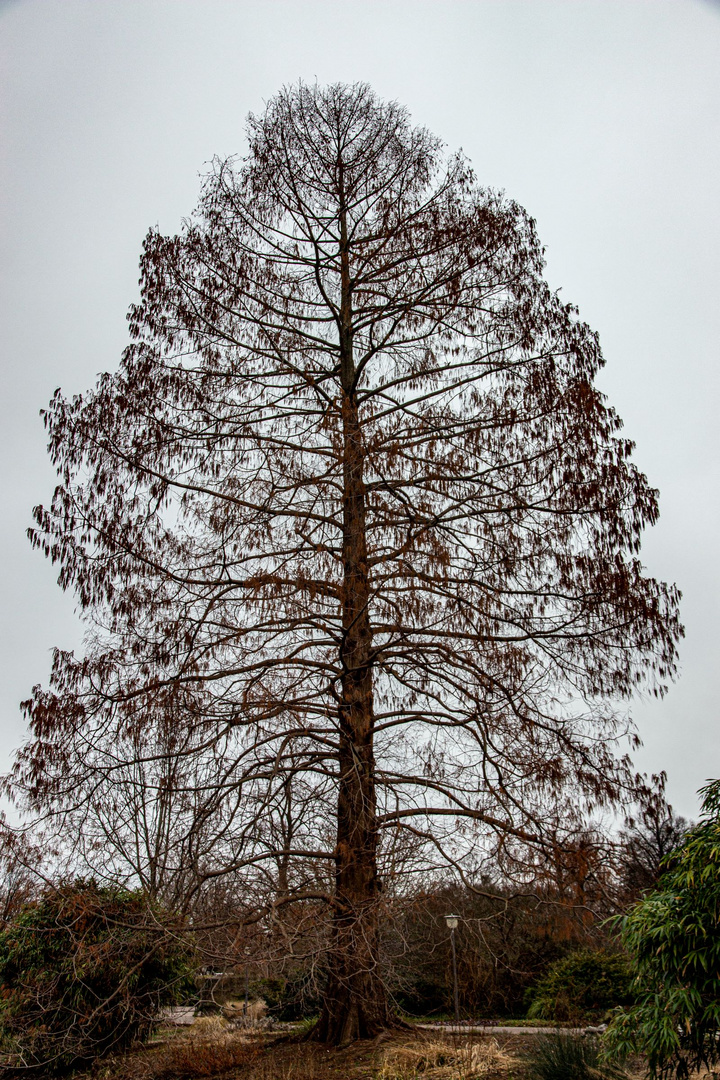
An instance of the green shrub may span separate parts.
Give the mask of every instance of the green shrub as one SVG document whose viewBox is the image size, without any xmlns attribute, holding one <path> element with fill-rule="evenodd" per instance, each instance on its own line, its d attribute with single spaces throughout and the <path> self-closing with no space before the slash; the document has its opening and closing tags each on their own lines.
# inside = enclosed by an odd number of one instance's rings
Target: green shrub
<svg viewBox="0 0 720 1080">
<path fill-rule="evenodd" d="M 620 954 L 601 951 L 581 950 L 572 953 L 551 965 L 547 972 L 528 993 L 529 1004 L 528 1017 L 533 1018 L 572 1022 L 601 1018 L 610 1008 L 632 1002 L 632 972 L 628 959 Z"/>
<path fill-rule="evenodd" d="M 604 1062 L 600 1049 L 596 1040 L 585 1037 L 569 1036 L 556 1034 L 538 1040 L 526 1058 L 527 1076 L 529 1080 L 599 1080 L 603 1078 L 610 1080 L 621 1080 L 625 1075 L 621 1070 Z"/>
<path fill-rule="evenodd" d="M 45 1074 L 84 1062 L 147 1036 L 162 1006 L 183 1000 L 191 989 L 191 954 L 183 939 L 181 922 L 138 892 L 101 887 L 93 882 L 74 882 L 46 892 L 38 901 L 25 906 L 11 925 L 0 933 L 0 1035 L 5 1051 L 18 1066 L 39 1069 Z"/>
<path fill-rule="evenodd" d="M 651 1075 L 686 1077 L 700 1066 L 710 1070 L 720 1062 L 720 932 L 720 780 L 704 788 L 703 821 L 687 833 L 683 845 L 669 856 L 657 888 L 642 898 L 621 922 L 623 943 L 632 957 L 636 978 L 636 1005 L 615 1015 L 606 1036 L 608 1051 L 623 1056 L 634 1053 L 646 1054 Z"/>
</svg>

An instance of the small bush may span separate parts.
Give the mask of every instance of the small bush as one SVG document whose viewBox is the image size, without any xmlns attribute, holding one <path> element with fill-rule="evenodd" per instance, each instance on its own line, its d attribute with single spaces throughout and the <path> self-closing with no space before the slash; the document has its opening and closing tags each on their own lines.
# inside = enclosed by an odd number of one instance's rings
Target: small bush
<svg viewBox="0 0 720 1080">
<path fill-rule="evenodd" d="M 0 1032 L 4 1049 L 22 1069 L 42 1069 L 44 1074 L 88 1061 L 147 1036 L 162 1006 L 180 1002 L 191 988 L 190 950 L 183 942 L 181 922 L 138 892 L 101 887 L 93 882 L 74 882 L 48 892 L 36 902 L 27 905 L 0 935 Z"/>
<path fill-rule="evenodd" d="M 292 973 L 285 978 L 251 980 L 250 991 L 253 995 L 266 1001 L 270 1015 L 282 1021 L 297 1021 L 311 1015 L 317 1014 L 320 1008 L 320 1000 L 317 987 L 314 980 L 309 974 L 300 971 Z"/>
<path fill-rule="evenodd" d="M 540 1039 L 526 1058 L 527 1080 L 623 1080 L 626 1074 L 614 1067 L 604 1062 L 597 1041 L 585 1037 L 565 1036 L 558 1034 Z"/>
<path fill-rule="evenodd" d="M 572 953 L 551 965 L 547 972 L 528 993 L 530 1004 L 527 1015 L 531 1018 L 571 1022 L 600 1018 L 616 1006 L 632 1002 L 632 972 L 626 956 L 598 951 L 582 950 Z"/>
</svg>

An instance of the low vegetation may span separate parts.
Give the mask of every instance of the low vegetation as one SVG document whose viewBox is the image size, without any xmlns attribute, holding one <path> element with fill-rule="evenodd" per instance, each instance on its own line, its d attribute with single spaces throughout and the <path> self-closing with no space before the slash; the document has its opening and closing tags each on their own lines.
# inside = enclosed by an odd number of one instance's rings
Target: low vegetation
<svg viewBox="0 0 720 1080">
<path fill-rule="evenodd" d="M 599 1042 L 592 1038 L 555 1034 L 538 1040 L 526 1057 L 526 1080 L 622 1080 L 627 1076 L 623 1070 L 605 1061 Z"/>
<path fill-rule="evenodd" d="M 378 1075 L 379 1080 L 413 1080 L 420 1075 L 426 1080 L 473 1080 L 507 1073 L 510 1068 L 517 1064 L 517 1058 L 500 1048 L 495 1038 L 475 1041 L 471 1039 L 458 1039 L 454 1041 L 418 1038 L 393 1045 L 384 1052 Z"/>
<path fill-rule="evenodd" d="M 621 921 L 622 940 L 634 963 L 636 1002 L 631 1008 L 617 1011 L 608 1033 L 608 1046 L 621 1057 L 636 1052 L 646 1056 L 652 1077 L 676 1076 L 681 1080 L 698 1068 L 713 1069 L 720 1061 L 720 939 L 717 916 L 720 911 L 720 780 L 705 787 L 701 823 L 688 833 L 682 846 L 666 860 L 665 870 L 658 883 Z"/>
<path fill-rule="evenodd" d="M 619 953 L 609 953 L 602 950 L 580 949 L 555 962 L 528 993 L 529 1002 L 528 1017 L 532 1018 L 577 1023 L 603 1020 L 614 1006 L 631 1004 L 633 974 L 627 956 Z"/>
<path fill-rule="evenodd" d="M 466 1038 L 421 1033 L 363 1042 L 341 1049 L 330 1049 L 304 1040 L 295 1033 L 290 1037 L 247 1035 L 240 1030 L 219 1026 L 198 1025 L 188 1031 L 165 1032 L 159 1043 L 106 1059 L 101 1066 L 77 1076 L 74 1080 L 191 1080 L 210 1077 L 226 1080 L 417 1080 L 524 1080 L 524 1065 L 520 1056 L 491 1038 Z"/>
<path fill-rule="evenodd" d="M 180 922 L 139 892 L 100 887 L 93 882 L 73 882 L 47 891 L 34 902 L 25 905 L 0 934 L 0 1032 L 6 1068 L 14 1066 L 46 1075 L 96 1058 L 147 1037 L 163 1006 L 180 1001 L 190 991 L 192 969 Z"/>
<path fill-rule="evenodd" d="M 425 1032 L 407 1033 L 352 1044 L 343 1048 L 330 1048 L 306 1041 L 297 1031 L 289 1035 L 248 1034 L 219 1021 L 199 1024 L 188 1030 L 162 1031 L 158 1041 L 124 1054 L 111 1056 L 90 1070 L 74 1076 L 74 1080 L 237 1080 L 640 1080 L 641 1072 L 628 1073 L 604 1064 L 597 1041 L 591 1038 L 547 1038 L 522 1034 L 503 1039 L 477 1035 L 465 1036 Z"/>
</svg>

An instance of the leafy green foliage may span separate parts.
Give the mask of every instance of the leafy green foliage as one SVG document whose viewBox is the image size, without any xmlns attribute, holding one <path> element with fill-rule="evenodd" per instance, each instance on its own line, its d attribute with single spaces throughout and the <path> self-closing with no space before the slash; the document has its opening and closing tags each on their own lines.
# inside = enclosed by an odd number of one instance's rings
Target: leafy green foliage
<svg viewBox="0 0 720 1080">
<path fill-rule="evenodd" d="M 538 1040 L 526 1059 L 528 1080 L 599 1080 L 603 1078 L 610 1080 L 620 1080 L 625 1074 L 620 1070 L 604 1061 L 596 1040 L 585 1037 L 570 1036 L 557 1034 Z"/>
<path fill-rule="evenodd" d="M 38 901 L 25 906 L 14 921 L 0 933 L 0 1031 L 5 1049 L 16 1063 L 48 1073 L 100 1055 L 146 1037 L 161 1007 L 184 999 L 192 985 L 191 953 L 184 941 L 182 922 L 138 892 L 102 887 L 91 881 L 70 883 L 45 893 Z"/>
<path fill-rule="evenodd" d="M 601 1016 L 614 1006 L 631 1003 L 632 972 L 627 958 L 622 954 L 586 949 L 573 952 L 552 964 L 546 973 L 528 993 L 530 1004 L 527 1017 L 574 1022 Z"/>
<path fill-rule="evenodd" d="M 652 1075 L 685 1077 L 696 1067 L 710 1068 L 720 1060 L 720 923 L 720 781 L 715 781 L 704 789 L 702 821 L 688 833 L 682 847 L 669 856 L 657 888 L 636 904 L 621 922 L 623 942 L 632 956 L 636 972 L 637 1004 L 615 1016 L 606 1036 L 609 1052 L 621 1055 L 637 1052 L 646 1054 Z"/>
</svg>

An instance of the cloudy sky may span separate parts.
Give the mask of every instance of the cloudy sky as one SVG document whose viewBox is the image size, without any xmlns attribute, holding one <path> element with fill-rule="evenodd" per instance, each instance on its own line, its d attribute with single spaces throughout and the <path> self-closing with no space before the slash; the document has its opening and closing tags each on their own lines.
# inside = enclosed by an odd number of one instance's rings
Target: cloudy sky
<svg viewBox="0 0 720 1080">
<path fill-rule="evenodd" d="M 600 381 L 637 443 L 636 459 L 661 493 L 661 521 L 647 537 L 642 556 L 651 572 L 681 586 L 686 629 L 680 680 L 663 702 L 635 702 L 631 709 L 645 744 L 636 761 L 644 770 L 667 770 L 670 799 L 687 816 L 697 813 L 696 788 L 720 772 L 717 692 L 720 637 L 718 356 L 720 337 L 720 5 L 709 0 L 331 0 L 0 0 L 2 257 L 0 263 L 2 496 L 0 572 L 0 770 L 24 736 L 18 702 L 48 673 L 51 646 L 79 647 L 83 636 L 70 599 L 55 587 L 55 573 L 24 539 L 33 504 L 50 498 L 54 480 L 38 413 L 57 385 L 70 394 L 88 388 L 99 371 L 113 369 L 126 340 L 124 312 L 136 296 L 138 254 L 148 225 L 174 232 L 195 204 L 203 165 L 213 156 L 244 152 L 244 118 L 289 81 L 368 81 L 381 96 L 405 103 L 413 118 L 471 157 L 481 183 L 504 190 L 531 211 L 546 247 L 549 279 L 600 334 L 608 362 Z"/>
</svg>

